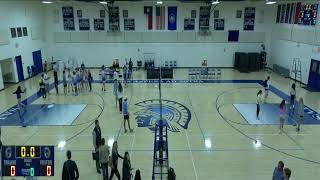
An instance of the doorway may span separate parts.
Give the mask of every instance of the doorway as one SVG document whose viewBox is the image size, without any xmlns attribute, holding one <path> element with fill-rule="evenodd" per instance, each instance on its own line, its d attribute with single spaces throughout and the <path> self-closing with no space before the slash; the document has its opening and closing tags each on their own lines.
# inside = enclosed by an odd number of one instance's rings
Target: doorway
<svg viewBox="0 0 320 180">
<path fill-rule="evenodd" d="M 308 82 L 308 86 L 315 89 L 320 90 L 320 61 L 312 59 L 311 61 L 309 75 Z"/>
</svg>

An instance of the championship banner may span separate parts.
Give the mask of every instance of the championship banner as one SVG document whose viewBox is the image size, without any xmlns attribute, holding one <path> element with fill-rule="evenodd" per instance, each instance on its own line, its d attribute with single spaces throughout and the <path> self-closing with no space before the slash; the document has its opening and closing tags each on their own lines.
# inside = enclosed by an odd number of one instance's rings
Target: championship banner
<svg viewBox="0 0 320 180">
<path fill-rule="evenodd" d="M 152 25 L 153 23 L 152 18 L 153 18 L 152 14 L 153 16 L 153 7 L 151 6 L 144 6 L 144 14 L 146 15 L 147 19 L 147 24 L 148 30 L 152 30 L 153 29 L 153 25 Z"/>
<path fill-rule="evenodd" d="M 79 30 L 82 31 L 89 31 L 90 29 L 90 23 L 89 19 L 79 19 Z"/>
<path fill-rule="evenodd" d="M 127 31 L 134 31 L 135 29 L 135 19 L 131 19 L 128 18 L 124 19 L 124 30 Z"/>
<path fill-rule="evenodd" d="M 69 31 L 67 30 L 72 31 L 74 31 L 75 30 L 75 26 L 74 17 L 73 7 L 69 6 L 67 7 L 62 7 L 62 11 L 63 19 L 64 30 Z"/>
<path fill-rule="evenodd" d="M 176 23 L 177 17 L 177 6 L 169 6 L 168 9 L 168 30 L 176 30 L 177 28 L 177 21 Z"/>
<path fill-rule="evenodd" d="M 220 31 L 224 31 L 224 27 L 225 21 L 224 19 L 214 19 L 214 30 Z"/>
<path fill-rule="evenodd" d="M 186 31 L 190 31 L 195 30 L 195 19 L 190 18 L 186 18 L 185 20 L 184 18 L 184 30 Z"/>
<path fill-rule="evenodd" d="M 200 8 L 199 15 L 199 29 L 200 33 L 202 31 L 207 31 L 209 30 L 210 20 L 210 7 L 205 6 L 201 6 Z"/>
<path fill-rule="evenodd" d="M 120 31 L 120 28 L 119 7 L 109 7 L 109 30 L 112 31 Z"/>
<path fill-rule="evenodd" d="M 105 24 L 104 19 L 94 19 L 94 30 L 97 31 L 105 31 Z"/>
<path fill-rule="evenodd" d="M 243 30 L 249 31 L 253 31 L 254 30 L 255 20 L 255 8 L 253 7 L 247 7 L 246 9 L 245 7 L 244 16 L 244 26 Z"/>
</svg>

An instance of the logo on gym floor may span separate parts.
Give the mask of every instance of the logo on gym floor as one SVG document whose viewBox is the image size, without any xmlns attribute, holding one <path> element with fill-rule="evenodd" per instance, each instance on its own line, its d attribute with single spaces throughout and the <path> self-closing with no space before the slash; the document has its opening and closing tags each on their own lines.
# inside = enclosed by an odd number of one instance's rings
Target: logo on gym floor
<svg viewBox="0 0 320 180">
<path fill-rule="evenodd" d="M 174 101 L 168 100 L 162 100 L 162 110 L 163 118 L 167 124 L 168 130 L 172 132 L 180 132 L 180 128 L 187 129 L 189 123 L 191 119 L 191 113 L 189 109 L 185 106 L 180 103 Z M 159 100 L 155 99 L 151 100 L 148 100 L 140 102 L 136 104 L 134 104 L 142 108 L 139 111 L 135 113 L 138 126 L 139 127 L 147 127 L 151 130 L 154 131 L 154 126 L 160 119 L 160 107 Z"/>
</svg>

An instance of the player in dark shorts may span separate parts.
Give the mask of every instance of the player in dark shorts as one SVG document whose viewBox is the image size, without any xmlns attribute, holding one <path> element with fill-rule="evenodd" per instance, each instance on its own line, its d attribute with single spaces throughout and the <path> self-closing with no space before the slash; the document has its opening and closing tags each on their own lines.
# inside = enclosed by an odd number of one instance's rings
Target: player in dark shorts
<svg viewBox="0 0 320 180">
<path fill-rule="evenodd" d="M 128 124 L 130 132 L 133 132 L 133 129 L 131 129 L 129 118 L 130 118 L 129 116 L 128 103 L 127 99 L 125 96 L 124 101 L 122 105 L 123 105 L 122 111 L 124 116 L 124 125 L 125 133 L 127 132 L 126 125 L 126 121 Z"/>
</svg>

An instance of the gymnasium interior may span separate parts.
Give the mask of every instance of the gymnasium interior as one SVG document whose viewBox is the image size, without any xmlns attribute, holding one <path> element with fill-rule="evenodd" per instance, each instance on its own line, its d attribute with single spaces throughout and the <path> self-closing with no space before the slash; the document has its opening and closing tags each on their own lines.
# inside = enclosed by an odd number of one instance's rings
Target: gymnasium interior
<svg viewBox="0 0 320 180">
<path fill-rule="evenodd" d="M 107 179 L 138 180 L 269 180 L 318 180 L 320 175 L 320 158 L 318 150 L 320 145 L 320 42 L 319 1 L 309 0 L 108 0 L 0 0 L 0 133 L 1 163 L 0 175 L 2 180 L 75 180 L 103 180 Z"/>
</svg>

